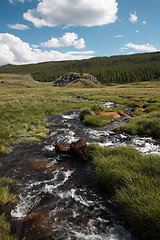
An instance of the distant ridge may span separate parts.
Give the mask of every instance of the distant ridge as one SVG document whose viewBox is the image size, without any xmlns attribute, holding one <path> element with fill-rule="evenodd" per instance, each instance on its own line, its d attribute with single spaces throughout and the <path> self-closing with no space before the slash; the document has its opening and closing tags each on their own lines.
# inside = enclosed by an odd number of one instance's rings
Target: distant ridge
<svg viewBox="0 0 160 240">
<path fill-rule="evenodd" d="M 83 71 L 97 77 L 95 78 L 103 84 L 109 85 L 113 83 L 128 83 L 144 81 L 156 80 L 160 80 L 160 52 L 155 52 L 153 53 L 146 53 L 129 55 L 125 55 L 106 57 L 96 57 L 89 59 L 80 60 L 60 61 L 48 62 L 35 64 L 19 65 L 12 65 L 10 64 L 0 67 L 0 73 L 31 74 L 34 80 L 42 82 L 54 82 L 58 78 L 68 72 L 79 72 Z"/>
</svg>

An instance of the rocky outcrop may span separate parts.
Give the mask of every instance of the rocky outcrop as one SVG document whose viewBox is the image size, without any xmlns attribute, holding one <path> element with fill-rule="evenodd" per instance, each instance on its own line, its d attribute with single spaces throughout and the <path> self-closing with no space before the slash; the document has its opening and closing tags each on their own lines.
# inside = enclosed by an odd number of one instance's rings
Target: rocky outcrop
<svg viewBox="0 0 160 240">
<path fill-rule="evenodd" d="M 66 86 L 70 86 L 70 84 L 73 85 L 73 84 L 78 85 L 77 83 L 81 83 L 81 85 L 85 85 L 90 84 L 91 86 L 101 85 L 99 81 L 96 78 L 89 74 L 82 74 L 73 72 L 69 72 L 71 73 L 68 73 L 62 76 L 54 81 L 54 86 L 64 87 Z M 92 85 L 91 84 L 92 82 Z"/>
<path fill-rule="evenodd" d="M 55 148 L 58 153 L 68 153 L 74 160 L 79 161 L 83 161 L 87 160 L 88 154 L 88 150 L 86 142 L 84 139 L 80 139 L 76 142 L 72 142 L 70 145 L 70 147 L 63 145 L 57 144 Z"/>
</svg>

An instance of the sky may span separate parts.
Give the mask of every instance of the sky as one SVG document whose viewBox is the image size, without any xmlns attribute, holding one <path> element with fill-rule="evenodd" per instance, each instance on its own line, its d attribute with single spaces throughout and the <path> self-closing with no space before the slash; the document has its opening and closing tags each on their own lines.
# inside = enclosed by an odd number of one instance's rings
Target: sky
<svg viewBox="0 0 160 240">
<path fill-rule="evenodd" d="M 11 64 L 25 64 L 52 61 L 70 60 L 77 59 L 87 59 L 93 57 L 102 56 L 123 55 L 147 52 L 153 52 L 160 51 L 160 0 L 0 0 L 0 65 Z"/>
</svg>

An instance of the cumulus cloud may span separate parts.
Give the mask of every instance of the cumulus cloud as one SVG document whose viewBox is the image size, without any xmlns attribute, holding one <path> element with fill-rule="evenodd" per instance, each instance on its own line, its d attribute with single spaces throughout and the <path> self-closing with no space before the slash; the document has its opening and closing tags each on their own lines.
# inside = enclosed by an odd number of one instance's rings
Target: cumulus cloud
<svg viewBox="0 0 160 240">
<path fill-rule="evenodd" d="M 78 39 L 78 35 L 76 33 L 72 32 L 73 33 L 68 32 L 66 33 L 60 38 L 54 38 L 52 37 L 49 41 L 42 43 L 41 42 L 41 46 L 50 48 L 57 47 L 55 48 L 60 47 L 66 47 L 73 46 L 78 49 L 84 48 L 85 46 L 85 42 L 83 38 Z"/>
<path fill-rule="evenodd" d="M 38 49 L 34 49 L 27 43 L 22 41 L 20 38 L 8 33 L 0 33 L 0 50 L 1 48 L 0 55 L 0 65 L 9 64 L 7 63 L 14 64 L 20 64 L 35 63 L 49 61 L 71 60 L 78 59 L 85 59 L 93 57 L 93 55 L 90 55 L 94 52 L 88 52 L 66 53 L 60 53 L 62 52 L 51 50 L 53 51 L 43 51 L 37 48 Z"/>
<path fill-rule="evenodd" d="M 134 14 L 130 14 L 130 16 L 129 21 L 133 23 L 136 23 L 138 21 L 138 17 L 136 15 L 136 11 Z"/>
<path fill-rule="evenodd" d="M 18 24 L 10 25 L 12 24 L 7 24 L 9 28 L 19 30 L 26 30 L 31 29 L 26 25 L 20 24 L 16 23 Z"/>
<path fill-rule="evenodd" d="M 133 49 L 140 51 L 149 52 L 155 52 L 160 50 L 157 49 L 152 45 L 151 44 L 137 45 L 130 42 L 130 43 L 125 44 L 124 46 L 130 49 L 130 48 Z"/>
<path fill-rule="evenodd" d="M 116 0 L 75 0 L 77 1 L 71 0 L 66 0 L 62 1 L 56 0 L 41 0 L 35 9 L 30 9 L 23 15 L 24 19 L 29 21 L 33 23 L 35 27 L 39 28 L 43 26 L 47 26 L 52 27 L 61 25 L 70 26 L 89 26 L 87 27 L 95 26 L 99 26 L 115 22 L 117 18 L 118 4 Z"/>
</svg>

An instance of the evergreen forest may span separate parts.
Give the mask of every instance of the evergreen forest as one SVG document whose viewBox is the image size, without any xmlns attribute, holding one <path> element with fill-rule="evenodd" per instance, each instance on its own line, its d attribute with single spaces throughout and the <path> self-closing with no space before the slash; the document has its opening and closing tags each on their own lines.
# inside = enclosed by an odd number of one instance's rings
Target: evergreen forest
<svg viewBox="0 0 160 240">
<path fill-rule="evenodd" d="M 126 55 L 106 57 L 96 57 L 89 59 L 81 60 L 59 61 L 40 63 L 36 64 L 16 65 L 12 65 L 10 64 L 0 67 L 0 73 L 4 73 L 31 74 L 34 80 L 42 82 L 51 82 L 66 73 L 70 72 L 89 73 L 96 77 L 101 83 L 107 85 L 111 85 L 117 83 L 123 84 L 124 83 L 141 82 L 145 81 L 160 80 L 160 52 L 156 52 L 154 53 L 146 53 L 130 55 Z"/>
</svg>

